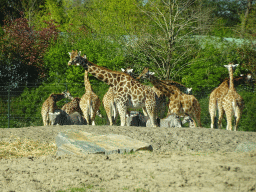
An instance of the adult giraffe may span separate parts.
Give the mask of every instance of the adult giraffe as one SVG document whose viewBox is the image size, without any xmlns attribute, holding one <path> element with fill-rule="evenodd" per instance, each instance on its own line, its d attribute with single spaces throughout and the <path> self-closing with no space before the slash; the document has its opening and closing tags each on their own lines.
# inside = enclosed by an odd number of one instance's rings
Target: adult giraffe
<svg viewBox="0 0 256 192">
<path fill-rule="evenodd" d="M 166 95 L 169 99 L 169 104 L 168 115 L 175 114 L 181 116 L 188 115 L 192 118 L 194 123 L 194 119 L 196 120 L 197 126 L 201 127 L 201 123 L 200 119 L 201 111 L 200 105 L 197 99 L 192 95 L 188 95 L 182 92 L 178 87 L 174 86 L 175 82 L 171 81 L 166 81 L 157 79 L 149 70 L 148 68 L 145 68 L 141 74 L 140 76 L 144 76 L 144 77 L 149 79 L 150 81 L 155 87 L 157 89 Z"/>
</svg>

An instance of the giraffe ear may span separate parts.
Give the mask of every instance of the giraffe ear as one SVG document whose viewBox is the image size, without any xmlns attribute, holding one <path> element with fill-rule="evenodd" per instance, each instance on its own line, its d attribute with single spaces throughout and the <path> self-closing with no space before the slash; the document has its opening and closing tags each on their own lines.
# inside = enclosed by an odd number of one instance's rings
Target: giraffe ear
<svg viewBox="0 0 256 192">
<path fill-rule="evenodd" d="M 78 54 L 79 57 L 81 55 L 81 51 L 79 51 Z"/>
<path fill-rule="evenodd" d="M 128 73 L 132 73 L 133 71 L 133 69 L 129 69 L 128 72 Z"/>
<path fill-rule="evenodd" d="M 240 65 L 238 64 L 233 65 L 236 67 L 237 67 Z"/>
<path fill-rule="evenodd" d="M 71 56 L 72 53 L 70 52 L 67 53 Z"/>
<path fill-rule="evenodd" d="M 124 72 L 125 72 L 125 69 L 121 68 L 121 71 Z"/>
</svg>

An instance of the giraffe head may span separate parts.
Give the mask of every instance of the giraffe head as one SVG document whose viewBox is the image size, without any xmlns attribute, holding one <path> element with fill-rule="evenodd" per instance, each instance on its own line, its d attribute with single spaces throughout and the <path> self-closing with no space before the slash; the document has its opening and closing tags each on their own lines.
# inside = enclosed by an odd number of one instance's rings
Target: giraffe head
<svg viewBox="0 0 256 192">
<path fill-rule="evenodd" d="M 86 55 L 81 56 L 81 51 L 77 51 L 76 49 L 76 51 L 72 50 L 72 52 L 69 52 L 70 58 L 69 62 L 68 63 L 69 67 L 71 65 L 75 65 L 79 66 L 80 65 L 84 67 L 86 71 L 88 69 L 88 65 L 90 65 L 90 64 L 87 59 Z"/>
<path fill-rule="evenodd" d="M 232 68 L 233 72 L 238 65 L 239 67 L 239 64 L 229 63 L 228 65 L 224 65 L 224 68 L 225 66 L 228 70 L 229 72 Z"/>
<path fill-rule="evenodd" d="M 192 90 L 192 88 L 187 88 L 186 93 L 187 94 L 191 94 Z"/>
<path fill-rule="evenodd" d="M 130 75 L 133 73 L 133 69 L 129 67 L 125 69 L 121 68 L 122 72 L 126 73 Z"/>
<path fill-rule="evenodd" d="M 145 67 L 147 68 L 144 68 L 144 69 L 141 73 L 136 79 L 146 78 L 150 78 L 151 75 L 152 77 L 155 73 L 156 72 L 152 72 L 148 69 L 150 68 Z"/>
<path fill-rule="evenodd" d="M 121 71 L 129 75 L 134 78 L 136 77 L 134 77 L 133 68 L 128 67 L 128 68 L 125 69 L 121 68 Z"/>
<path fill-rule="evenodd" d="M 61 93 L 64 94 L 64 97 L 69 99 L 72 100 L 74 99 L 69 91 L 65 91 Z"/>
</svg>

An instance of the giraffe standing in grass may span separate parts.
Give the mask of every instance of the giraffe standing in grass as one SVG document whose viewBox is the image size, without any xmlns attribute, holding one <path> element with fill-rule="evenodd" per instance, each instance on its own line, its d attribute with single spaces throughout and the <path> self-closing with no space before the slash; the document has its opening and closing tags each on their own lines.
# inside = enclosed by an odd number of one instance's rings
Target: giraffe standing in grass
<svg viewBox="0 0 256 192">
<path fill-rule="evenodd" d="M 233 76 L 233 72 L 234 68 L 238 66 L 240 64 L 236 64 L 230 63 L 227 65 L 223 65 L 228 69 L 229 73 L 229 80 L 230 78 L 228 93 L 223 97 L 222 102 L 223 108 L 225 112 L 227 120 L 227 128 L 225 129 L 232 131 L 232 117 L 234 114 L 235 118 L 235 122 L 234 131 L 236 131 L 239 122 L 242 114 L 242 110 L 244 106 L 244 102 L 242 97 L 237 93 L 234 87 Z"/>
<path fill-rule="evenodd" d="M 209 111 L 211 119 L 211 128 L 214 128 L 214 120 L 216 115 L 217 109 L 219 114 L 218 123 L 218 127 L 219 129 L 222 128 L 222 121 L 224 114 L 224 110 L 222 105 L 222 101 L 225 95 L 228 93 L 230 81 L 229 79 L 225 79 L 220 85 L 211 92 L 209 100 Z M 238 85 L 244 83 L 250 83 L 251 79 L 252 81 L 252 76 L 249 72 L 247 75 L 242 75 L 241 73 L 240 77 L 234 79 L 234 85 Z"/>
<path fill-rule="evenodd" d="M 55 110 L 58 109 L 56 102 L 57 102 L 63 99 L 64 98 L 72 99 L 73 98 L 69 92 L 69 91 L 65 92 L 64 92 L 57 94 L 52 93 L 44 102 L 41 109 L 41 113 L 43 121 L 44 126 L 49 125 L 50 125 L 49 118 L 49 113 L 54 113 Z"/>
<path fill-rule="evenodd" d="M 139 108 L 146 107 L 147 112 L 150 118 L 153 127 L 157 127 L 156 120 L 156 98 L 157 96 L 152 89 L 148 87 L 143 85 L 137 81 L 129 75 L 122 72 L 113 71 L 103 67 L 94 64 L 88 61 L 86 57 L 80 56 L 80 52 L 72 51 L 70 54 L 70 60 L 67 65 L 80 65 L 86 70 L 94 76 L 100 80 L 106 83 L 113 88 L 115 96 L 114 100 L 117 106 L 121 121 L 121 126 L 125 126 L 126 122 L 126 114 L 128 108 Z"/>
<path fill-rule="evenodd" d="M 160 80 L 153 76 L 153 74 L 150 74 L 148 68 L 145 68 L 142 74 L 144 77 L 149 78 L 150 82 L 159 90 L 165 94 L 169 99 L 169 104 L 168 115 L 175 114 L 181 116 L 188 115 L 192 118 L 193 122 L 195 118 L 197 125 L 197 126 L 201 127 L 200 117 L 201 113 L 201 110 L 200 105 L 197 99 L 192 95 L 188 95 L 184 93 L 177 87 L 173 85 L 173 82 L 171 82 Z"/>
</svg>

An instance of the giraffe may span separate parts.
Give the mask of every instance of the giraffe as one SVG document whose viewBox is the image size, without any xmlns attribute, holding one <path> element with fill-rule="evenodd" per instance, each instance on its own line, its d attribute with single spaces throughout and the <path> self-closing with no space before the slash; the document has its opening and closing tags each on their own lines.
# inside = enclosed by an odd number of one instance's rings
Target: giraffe
<svg viewBox="0 0 256 192">
<path fill-rule="evenodd" d="M 195 118 L 197 125 L 201 127 L 200 117 L 201 113 L 201 111 L 200 105 L 197 99 L 192 95 L 188 95 L 182 92 L 178 87 L 174 86 L 175 82 L 168 80 L 166 81 L 157 79 L 152 73 L 150 74 L 148 68 L 145 68 L 141 75 L 146 76 L 144 77 L 149 78 L 150 82 L 159 90 L 164 93 L 168 98 L 169 96 L 169 107 L 167 115 L 175 114 L 180 116 L 181 115 L 189 115 L 193 120 L 193 122 Z"/>
<path fill-rule="evenodd" d="M 128 108 L 139 108 L 146 107 L 147 112 L 150 118 L 153 127 L 157 127 L 156 122 L 156 116 L 155 112 L 156 106 L 156 95 L 150 88 L 143 85 L 129 75 L 122 72 L 113 71 L 103 67 L 101 67 L 87 60 L 87 58 L 80 56 L 81 52 L 76 51 L 72 51 L 70 54 L 70 60 L 67 65 L 80 65 L 86 70 L 94 76 L 100 80 L 106 83 L 113 88 L 114 94 L 115 94 L 114 101 L 116 103 L 117 107 L 120 117 L 121 122 L 121 126 L 125 126 L 126 122 L 126 113 Z"/>
<path fill-rule="evenodd" d="M 229 77 L 228 79 L 224 79 L 224 81 L 216 88 L 211 92 L 209 99 L 209 111 L 211 119 L 211 128 L 214 128 L 214 121 L 216 114 L 217 109 L 219 114 L 218 121 L 218 127 L 219 129 L 222 128 L 222 121 L 224 114 L 224 110 L 222 105 L 222 101 L 224 97 L 228 92 L 229 88 Z M 234 84 L 235 86 L 243 83 L 250 83 L 252 79 L 252 77 L 251 73 L 245 74 L 247 75 L 240 74 L 240 77 L 235 78 L 234 80 Z"/>
<path fill-rule="evenodd" d="M 227 125 L 226 130 L 228 130 L 232 131 L 232 117 L 234 113 L 235 118 L 235 122 L 234 131 L 238 130 L 237 129 L 237 127 L 241 117 L 243 106 L 244 108 L 244 103 L 243 99 L 236 91 L 234 87 L 233 76 L 233 72 L 234 68 L 238 66 L 240 64 L 236 64 L 230 63 L 227 65 L 223 65 L 228 69 L 229 75 L 229 88 L 227 94 L 223 97 L 222 102 L 223 108 L 225 112 L 227 121 Z"/>
<path fill-rule="evenodd" d="M 113 121 L 115 121 L 117 116 L 117 110 L 116 105 L 114 101 L 114 97 L 115 95 L 112 87 L 109 87 L 108 91 L 107 91 L 102 100 L 103 105 L 106 112 L 107 116 L 109 120 L 110 126 L 114 125 L 113 124 Z M 131 68 L 127 68 L 125 69 L 121 68 L 122 72 L 126 73 L 131 76 L 133 77 L 133 69 Z"/>
<path fill-rule="evenodd" d="M 85 119 L 86 119 L 88 125 L 91 124 L 91 125 L 95 125 L 95 118 L 98 113 L 101 102 L 99 98 L 93 91 L 90 84 L 88 75 L 88 71 L 85 70 L 84 79 L 85 90 L 86 90 L 85 94 L 81 97 L 79 105 L 83 114 Z"/>
<path fill-rule="evenodd" d="M 41 113 L 43 121 L 44 126 L 49 125 L 50 125 L 49 118 L 49 113 L 54 113 L 55 110 L 58 109 L 56 102 L 60 101 L 61 99 L 66 98 L 72 99 L 73 98 L 69 92 L 70 91 L 67 91 L 57 94 L 52 93 L 44 102 L 41 109 Z"/>
<path fill-rule="evenodd" d="M 166 109 L 166 97 L 165 95 L 161 90 L 157 89 L 155 85 L 152 88 L 152 90 L 156 93 L 157 97 L 157 110 L 156 108 L 157 117 L 161 119 L 162 118 L 164 117 Z M 148 69 L 149 68 L 144 68 L 144 69 L 141 73 L 136 79 L 139 80 L 143 77 L 145 73 L 148 73 L 152 75 L 154 74 L 154 72 L 150 72 Z M 144 115 L 145 115 L 144 109 L 143 111 Z"/>
<path fill-rule="evenodd" d="M 61 109 L 62 110 L 66 112 L 67 114 L 71 114 L 75 112 L 77 112 L 81 114 L 82 115 L 83 115 L 82 111 L 79 105 L 81 98 L 77 97 L 73 97 L 75 98 L 72 98 L 72 100 L 64 105 Z"/>
</svg>

